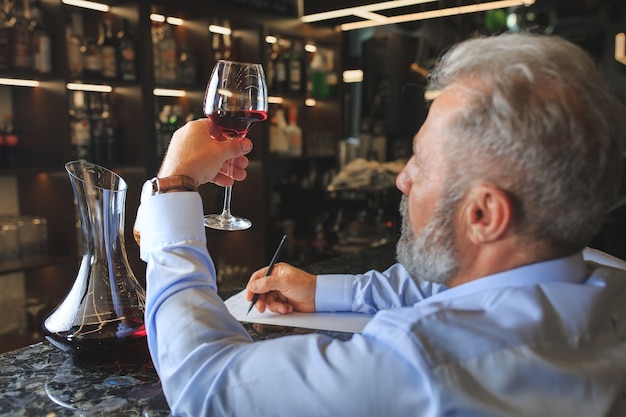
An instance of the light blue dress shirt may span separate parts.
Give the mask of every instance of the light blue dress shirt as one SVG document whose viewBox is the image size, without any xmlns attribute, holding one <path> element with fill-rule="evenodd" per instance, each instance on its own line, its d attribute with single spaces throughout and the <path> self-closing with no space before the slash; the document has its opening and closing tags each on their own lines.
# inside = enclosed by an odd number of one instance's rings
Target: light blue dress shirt
<svg viewBox="0 0 626 417">
<path fill-rule="evenodd" d="M 147 264 L 147 331 L 152 357 L 174 416 L 475 416 L 626 416 L 626 272 L 583 260 L 583 254 L 527 266 L 480 279 L 450 289 L 427 283 L 416 283 L 399 264 L 382 273 L 371 271 L 361 275 L 318 276 L 317 309 L 378 312 L 361 333 L 344 342 L 319 334 L 290 336 L 254 343 L 241 325 L 229 313 L 216 292 L 215 268 L 206 248 L 201 199 L 197 193 L 159 194 L 142 203 L 138 215 L 141 232 L 141 257 Z"/>
</svg>

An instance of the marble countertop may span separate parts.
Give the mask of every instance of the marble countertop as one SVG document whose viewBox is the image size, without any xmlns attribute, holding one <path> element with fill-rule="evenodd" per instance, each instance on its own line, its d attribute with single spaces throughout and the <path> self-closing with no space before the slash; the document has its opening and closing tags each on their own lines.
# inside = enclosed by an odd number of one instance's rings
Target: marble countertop
<svg viewBox="0 0 626 417">
<path fill-rule="evenodd" d="M 62 351 L 46 342 L 41 342 L 0 355 L 0 416 L 37 416 L 54 417 L 77 416 L 118 416 L 165 417 L 170 416 L 169 409 L 162 392 L 159 379 L 149 357 L 130 361 L 118 360 L 98 361 L 82 359 Z M 332 259 L 304 268 L 312 273 L 364 272 L 370 269 L 384 270 L 394 262 L 394 246 L 389 244 Z M 309 329 L 242 323 L 252 337 L 256 341 L 293 334 L 301 334 L 315 332 Z M 347 333 L 318 331 L 344 340 L 352 336 Z"/>
</svg>

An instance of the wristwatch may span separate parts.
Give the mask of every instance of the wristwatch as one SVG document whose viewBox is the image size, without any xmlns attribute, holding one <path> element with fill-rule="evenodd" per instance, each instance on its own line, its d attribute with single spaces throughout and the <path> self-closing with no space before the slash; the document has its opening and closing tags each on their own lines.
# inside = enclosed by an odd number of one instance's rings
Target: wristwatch
<svg viewBox="0 0 626 417">
<path fill-rule="evenodd" d="M 168 193 L 168 192 L 191 191 L 198 191 L 194 181 L 191 177 L 183 175 L 175 175 L 173 176 L 165 177 L 161 178 L 155 177 L 145 182 L 142 188 L 141 197 L 141 201 L 143 202 L 145 198 L 158 194 Z"/>
</svg>

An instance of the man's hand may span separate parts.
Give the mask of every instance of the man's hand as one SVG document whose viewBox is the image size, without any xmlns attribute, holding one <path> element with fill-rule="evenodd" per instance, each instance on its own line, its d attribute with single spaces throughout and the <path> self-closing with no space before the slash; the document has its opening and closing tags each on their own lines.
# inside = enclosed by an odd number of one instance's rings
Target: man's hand
<svg viewBox="0 0 626 417">
<path fill-rule="evenodd" d="M 230 140 L 224 137 L 220 128 L 208 119 L 199 119 L 187 123 L 174 133 L 158 175 L 160 177 L 166 177 L 176 175 L 186 175 L 195 180 L 197 186 L 209 182 L 222 186 L 231 186 L 233 182 L 245 179 L 248 160 L 245 155 L 252 150 L 252 142 L 247 138 Z M 233 164 L 233 173 L 232 178 L 225 175 L 228 164 Z"/>
<path fill-rule="evenodd" d="M 264 277 L 267 267 L 258 270 L 252 274 L 247 286 L 246 299 L 250 302 L 254 294 L 261 294 L 255 305 L 259 312 L 264 312 L 266 308 L 273 312 L 284 314 L 295 311 L 306 312 L 315 312 L 315 300 L 316 276 L 294 267 L 286 263 L 277 263 L 274 267 L 271 275 Z"/>
</svg>

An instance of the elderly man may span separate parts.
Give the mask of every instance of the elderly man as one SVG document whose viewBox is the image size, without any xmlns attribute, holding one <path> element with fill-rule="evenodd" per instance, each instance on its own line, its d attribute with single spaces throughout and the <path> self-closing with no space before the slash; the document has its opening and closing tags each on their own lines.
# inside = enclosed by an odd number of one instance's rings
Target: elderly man
<svg viewBox="0 0 626 417">
<path fill-rule="evenodd" d="M 254 343 L 217 297 L 214 267 L 205 245 L 200 197 L 194 192 L 167 193 L 144 199 L 139 212 L 142 229 L 141 254 L 148 265 L 147 328 L 152 356 L 174 416 L 240 415 L 397 416 L 626 415 L 626 271 L 605 264 L 624 265 L 618 260 L 594 252 L 603 264 L 584 260 L 583 251 L 616 196 L 620 176 L 624 118 L 624 107 L 611 95 L 590 58 L 578 47 L 559 38 L 524 34 L 467 40 L 448 51 L 431 76 L 432 87 L 440 91 L 413 143 L 414 154 L 396 180 L 404 196 L 400 207 L 404 222 L 397 252 L 399 263 L 384 272 L 371 271 L 357 275 L 312 275 L 281 262 L 264 278 L 265 268 L 252 274 L 246 297 L 260 294 L 256 307 L 286 313 L 293 311 L 357 311 L 377 313 L 361 333 L 344 342 L 321 335 L 292 336 Z M 185 176 L 195 184 L 212 181 L 223 185 L 231 181 L 217 172 L 224 161 L 237 156 L 236 180 L 245 177 L 247 141 L 221 142 L 196 139 L 217 132 L 207 120 L 192 123 L 176 133 L 158 177 Z"/>
</svg>

